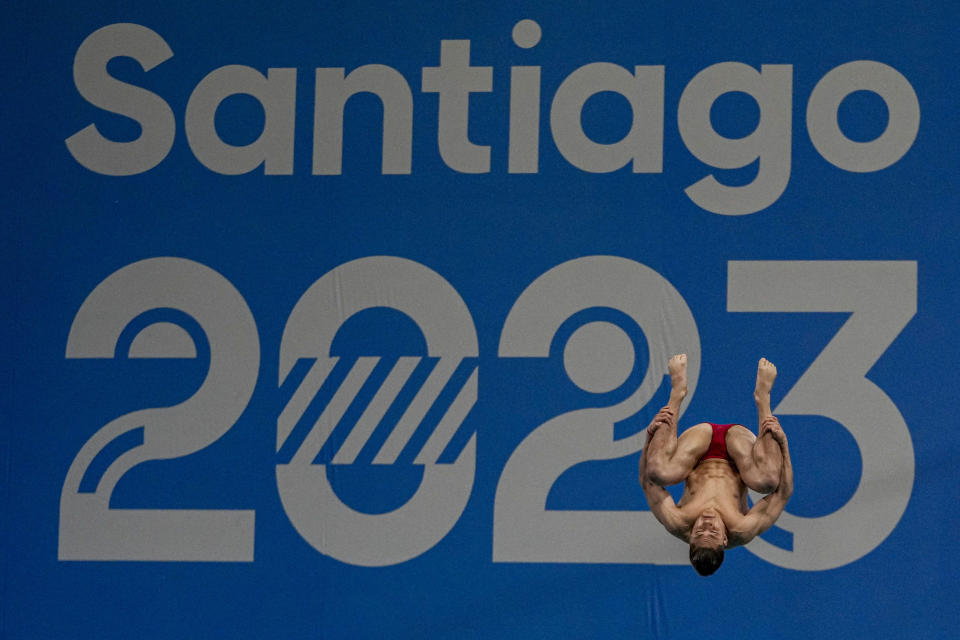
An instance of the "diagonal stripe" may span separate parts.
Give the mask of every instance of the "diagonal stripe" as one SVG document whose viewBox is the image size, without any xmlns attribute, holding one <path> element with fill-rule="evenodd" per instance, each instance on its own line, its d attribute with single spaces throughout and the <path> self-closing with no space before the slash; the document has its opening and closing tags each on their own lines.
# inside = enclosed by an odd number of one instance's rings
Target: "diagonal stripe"
<svg viewBox="0 0 960 640">
<path fill-rule="evenodd" d="M 450 357 L 443 357 L 437 364 L 381 448 L 374 460 L 373 464 L 393 464 L 397 459 L 432 405 L 436 402 L 437 398 L 455 371 L 462 358 Z"/>
<path fill-rule="evenodd" d="M 333 459 L 333 464 L 353 464 L 364 445 L 368 440 L 408 380 L 420 361 L 421 357 L 400 357 L 362 415 L 357 422 Z"/>
<path fill-rule="evenodd" d="M 316 357 L 299 357 L 296 362 L 289 372 L 279 383 L 278 392 L 284 405 L 288 402 L 296 390 L 302 383 L 317 359 Z"/>
<path fill-rule="evenodd" d="M 358 358 L 348 375 L 316 422 L 293 458 L 290 464 L 310 465 L 345 412 L 376 365 L 380 358 L 367 356 Z"/>
<path fill-rule="evenodd" d="M 322 447 L 317 457 L 313 460 L 312 464 L 332 464 L 332 459 L 349 436 L 361 416 L 396 364 L 398 356 L 386 356 L 381 358 L 372 371 Z M 307 421 L 311 427 L 320 413 L 318 412 L 307 419 L 306 415 L 303 421 Z"/>
<path fill-rule="evenodd" d="M 452 439 L 476 402 L 478 391 L 478 381 L 477 368 L 475 367 L 467 381 L 464 385 L 415 460 L 415 464 L 431 464 L 437 462 L 441 454 Z"/>
<path fill-rule="evenodd" d="M 308 407 L 313 398 L 340 358 L 318 358 L 314 363 L 304 379 L 278 417 L 277 422 L 277 450 L 279 451 Z"/>
<path fill-rule="evenodd" d="M 404 384 L 395 401 L 391 404 L 386 413 L 377 425 L 373 433 L 363 446 L 354 463 L 369 466 L 373 465 L 374 459 L 411 404 L 431 373 L 440 361 L 439 357 L 422 356 L 419 363 Z M 412 455 L 410 460 L 412 464 Z"/>
</svg>

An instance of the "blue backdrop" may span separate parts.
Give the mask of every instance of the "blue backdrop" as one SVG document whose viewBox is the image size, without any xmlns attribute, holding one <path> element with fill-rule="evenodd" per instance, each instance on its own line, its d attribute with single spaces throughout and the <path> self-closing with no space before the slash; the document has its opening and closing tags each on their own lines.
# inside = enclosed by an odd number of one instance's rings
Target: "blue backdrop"
<svg viewBox="0 0 960 640">
<path fill-rule="evenodd" d="M 3 572 L 0 635 L 7 638 L 263 637 L 694 637 L 954 637 L 958 580 L 949 548 L 958 526 L 955 417 L 958 217 L 957 13 L 950 2 L 890 3 L 475 3 L 418 1 L 414 3 L 105 2 L 10 6 L 5 11 L 4 279 Z M 686 549 L 653 521 L 635 476 L 643 429 L 666 398 L 666 357 L 681 350 L 690 356 L 693 385 L 681 423 L 739 421 L 756 428 L 751 390 L 759 356 L 780 369 L 772 400 L 791 443 L 797 488 L 779 525 L 746 548 L 731 550 L 717 575 L 701 579 L 684 561 Z"/>
</svg>

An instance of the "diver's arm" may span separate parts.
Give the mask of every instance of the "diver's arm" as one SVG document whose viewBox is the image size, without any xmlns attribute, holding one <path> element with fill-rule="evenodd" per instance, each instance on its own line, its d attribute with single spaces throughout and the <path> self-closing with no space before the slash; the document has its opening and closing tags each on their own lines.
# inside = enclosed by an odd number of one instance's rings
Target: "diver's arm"
<svg viewBox="0 0 960 640">
<path fill-rule="evenodd" d="M 686 542 L 688 541 L 689 528 L 684 521 L 682 516 L 672 497 L 665 488 L 651 481 L 647 473 L 647 458 L 648 446 L 652 437 L 648 432 L 647 442 L 643 449 L 640 461 L 639 472 L 640 483 L 648 502 L 651 511 L 659 522 L 664 525 L 668 532 Z"/>
<path fill-rule="evenodd" d="M 756 503 L 733 533 L 735 534 L 737 544 L 744 544 L 769 529 L 781 514 L 793 491 L 793 472 L 787 439 L 777 419 L 771 416 L 764 420 L 765 431 L 769 432 L 780 447 L 783 459 L 778 487 L 775 491 Z"/>
</svg>

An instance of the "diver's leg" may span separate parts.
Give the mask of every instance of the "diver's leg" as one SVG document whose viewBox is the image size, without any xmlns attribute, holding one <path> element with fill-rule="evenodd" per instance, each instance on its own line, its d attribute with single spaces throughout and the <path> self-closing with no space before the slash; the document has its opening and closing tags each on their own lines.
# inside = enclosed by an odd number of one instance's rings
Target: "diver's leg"
<svg viewBox="0 0 960 640">
<path fill-rule="evenodd" d="M 754 395 L 758 416 L 758 434 L 756 438 L 745 428 L 737 429 L 733 428 L 728 432 L 727 439 L 728 450 L 737 465 L 744 483 L 749 487 L 761 493 L 771 493 L 776 489 L 779 482 L 782 460 L 781 448 L 764 427 L 764 421 L 772 416 L 770 393 L 777 374 L 776 366 L 762 357 L 759 361 Z"/>
<path fill-rule="evenodd" d="M 709 445 L 711 428 L 705 423 L 697 425 L 689 429 L 678 439 L 677 434 L 677 418 L 680 406 L 687 392 L 686 366 L 688 362 L 684 353 L 672 357 L 667 365 L 671 380 L 671 391 L 668 403 L 657 415 L 648 428 L 648 436 L 646 470 L 648 479 L 658 485 L 665 486 L 683 481 Z"/>
</svg>

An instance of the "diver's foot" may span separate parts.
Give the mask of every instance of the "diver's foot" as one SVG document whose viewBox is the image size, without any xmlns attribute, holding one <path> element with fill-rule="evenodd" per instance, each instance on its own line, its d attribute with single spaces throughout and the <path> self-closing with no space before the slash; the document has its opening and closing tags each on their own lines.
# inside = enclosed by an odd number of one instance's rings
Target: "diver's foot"
<svg viewBox="0 0 960 640">
<path fill-rule="evenodd" d="M 668 363 L 668 370 L 671 380 L 671 392 L 670 397 L 671 403 L 678 403 L 683 400 L 687 393 L 687 358 L 686 354 L 678 354 L 671 357 Z"/>
<path fill-rule="evenodd" d="M 774 364 L 762 357 L 758 364 L 757 376 L 754 394 L 755 401 L 760 405 L 770 406 L 770 395 L 773 384 L 777 375 L 777 370 Z"/>
</svg>

